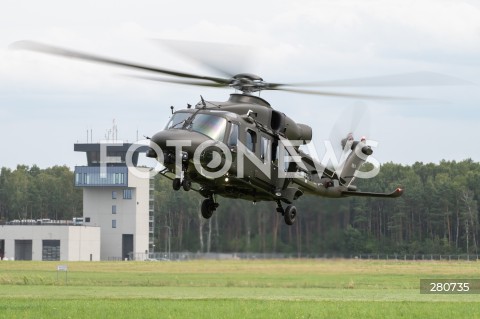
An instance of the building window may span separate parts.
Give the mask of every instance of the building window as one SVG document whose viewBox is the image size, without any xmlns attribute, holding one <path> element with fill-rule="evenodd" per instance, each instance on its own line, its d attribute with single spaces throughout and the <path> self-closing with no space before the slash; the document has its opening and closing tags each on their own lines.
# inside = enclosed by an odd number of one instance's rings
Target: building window
<svg viewBox="0 0 480 319">
<path fill-rule="evenodd" d="M 86 223 L 90 223 L 90 217 L 85 217 L 85 221 Z"/>
<path fill-rule="evenodd" d="M 43 240 L 42 256 L 42 260 L 45 261 L 59 261 L 60 259 L 60 240 Z"/>
<path fill-rule="evenodd" d="M 114 173 L 113 175 L 114 181 L 113 179 L 113 184 L 123 184 L 124 182 L 124 173 Z"/>
<path fill-rule="evenodd" d="M 116 205 L 112 205 L 112 214 L 116 214 L 117 213 L 117 209 Z"/>
<path fill-rule="evenodd" d="M 117 197 L 117 192 L 116 191 L 112 191 L 112 199 L 116 199 Z"/>
<path fill-rule="evenodd" d="M 112 220 L 112 228 L 117 228 L 117 225 L 116 220 Z"/>
<path fill-rule="evenodd" d="M 123 199 L 132 199 L 132 190 L 130 189 L 127 189 L 123 190 Z"/>
</svg>

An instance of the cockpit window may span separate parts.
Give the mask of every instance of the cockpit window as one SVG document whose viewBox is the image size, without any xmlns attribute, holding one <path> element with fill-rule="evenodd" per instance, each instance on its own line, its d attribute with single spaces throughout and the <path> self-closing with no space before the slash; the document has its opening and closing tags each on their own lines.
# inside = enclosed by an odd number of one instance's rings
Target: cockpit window
<svg viewBox="0 0 480 319">
<path fill-rule="evenodd" d="M 201 113 L 197 114 L 186 112 L 176 112 L 167 124 L 166 129 L 180 129 L 184 128 L 184 123 L 190 122 L 185 129 L 195 131 L 203 134 L 215 140 L 223 141 L 225 134 L 227 124 L 227 120 L 225 118 L 214 115 Z M 193 119 L 189 118 L 194 115 Z"/>
<path fill-rule="evenodd" d="M 188 129 L 201 133 L 215 140 L 219 141 L 223 141 L 225 134 L 227 123 L 226 119 L 218 116 L 207 114 L 197 114 L 194 118 L 189 128 Z"/>
<path fill-rule="evenodd" d="M 174 114 L 170 120 L 167 124 L 165 129 L 170 129 L 174 128 L 181 129 L 186 120 L 192 115 L 192 113 L 184 112 L 178 112 Z"/>
</svg>

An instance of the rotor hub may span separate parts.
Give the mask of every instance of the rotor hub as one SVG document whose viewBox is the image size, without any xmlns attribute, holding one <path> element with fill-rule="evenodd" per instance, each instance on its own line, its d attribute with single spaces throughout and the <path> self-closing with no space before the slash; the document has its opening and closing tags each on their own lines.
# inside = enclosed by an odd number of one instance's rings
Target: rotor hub
<svg viewBox="0 0 480 319">
<path fill-rule="evenodd" d="M 246 94 L 255 92 L 260 91 L 266 88 L 268 84 L 266 84 L 261 77 L 254 74 L 248 73 L 241 73 L 232 77 L 232 79 L 229 86 Z"/>
</svg>

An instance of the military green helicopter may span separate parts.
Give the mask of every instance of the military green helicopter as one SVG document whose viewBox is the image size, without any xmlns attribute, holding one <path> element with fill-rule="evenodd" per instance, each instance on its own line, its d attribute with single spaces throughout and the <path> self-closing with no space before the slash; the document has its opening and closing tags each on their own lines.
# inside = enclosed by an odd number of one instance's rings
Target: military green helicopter
<svg viewBox="0 0 480 319">
<path fill-rule="evenodd" d="M 13 44 L 12 48 L 28 50 L 170 76 L 164 77 L 140 76 L 147 80 L 197 86 L 231 88 L 239 92 L 231 94 L 227 101 L 207 101 L 202 98 L 197 105 L 174 111 L 165 129 L 153 135 L 146 155 L 161 162 L 165 168 L 159 173 L 171 179 L 173 190 L 195 190 L 205 198 L 201 206 L 202 217 L 209 219 L 219 205 L 215 196 L 243 199 L 253 201 L 274 201 L 277 205 L 277 212 L 283 214 L 286 225 L 293 225 L 298 212 L 293 202 L 305 194 L 334 198 L 357 196 L 395 198 L 403 195 L 403 189 L 399 188 L 390 193 L 359 192 L 354 182 L 361 166 L 374 151 L 363 139 L 356 141 L 351 133 L 340 142 L 345 156 L 338 167 L 330 168 L 324 166 L 301 148 L 312 140 L 312 127 L 298 123 L 280 111 L 273 108 L 266 100 L 254 94 L 266 90 L 276 90 L 298 93 L 361 99 L 390 99 L 395 97 L 327 92 L 301 88 L 316 86 L 378 86 L 393 81 L 393 85 L 405 79 L 402 75 L 339 81 L 291 84 L 267 82 L 255 74 L 242 73 L 220 77 L 204 76 L 125 61 L 31 41 L 21 41 Z M 422 75 L 410 76 L 406 79 L 415 85 L 429 85 L 433 76 L 427 76 L 429 83 L 422 83 Z M 433 84 L 458 84 L 450 76 L 436 76 Z"/>
</svg>

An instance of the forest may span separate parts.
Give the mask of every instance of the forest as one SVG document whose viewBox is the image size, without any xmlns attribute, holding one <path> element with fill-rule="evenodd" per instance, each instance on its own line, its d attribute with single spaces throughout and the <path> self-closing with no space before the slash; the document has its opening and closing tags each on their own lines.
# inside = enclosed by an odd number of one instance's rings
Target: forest
<svg viewBox="0 0 480 319">
<path fill-rule="evenodd" d="M 75 189 L 74 184 L 74 175 L 70 168 L 63 166 L 56 166 L 45 169 L 41 169 L 35 165 L 31 167 L 24 165 L 18 165 L 16 169 L 12 170 L 8 168 L 2 167 L 0 171 L 0 220 L 5 221 L 28 219 L 41 219 L 46 218 L 58 220 L 72 219 L 72 217 L 82 216 L 82 193 L 81 189 Z"/>
<path fill-rule="evenodd" d="M 154 203 L 155 213 L 155 242 L 157 247 L 165 247 L 169 228 L 171 232 L 171 251 L 208 252 L 238 252 L 285 253 L 302 255 L 379 253 L 388 254 L 478 254 L 479 236 L 480 163 L 470 160 L 458 161 L 442 161 L 438 164 L 418 162 L 412 165 L 388 163 L 382 165 L 379 175 L 372 179 L 356 180 L 360 190 L 377 191 L 390 191 L 400 186 L 405 189 L 404 195 L 396 199 L 386 199 L 355 197 L 339 199 L 329 199 L 304 195 L 295 204 L 298 210 L 297 220 L 293 226 L 285 225 L 282 216 L 275 212 L 275 203 L 262 202 L 254 203 L 241 200 L 218 198 L 220 206 L 211 219 L 205 220 L 201 217 L 199 208 L 203 198 L 195 192 L 172 191 L 171 181 L 160 176 L 155 177 Z M 51 218 L 56 219 L 68 219 L 82 215 L 82 192 L 73 186 L 73 173 L 68 167 L 59 166 L 43 169 L 36 167 L 19 166 L 14 170 L 2 168 L 0 174 L 0 220 Z"/>
</svg>

